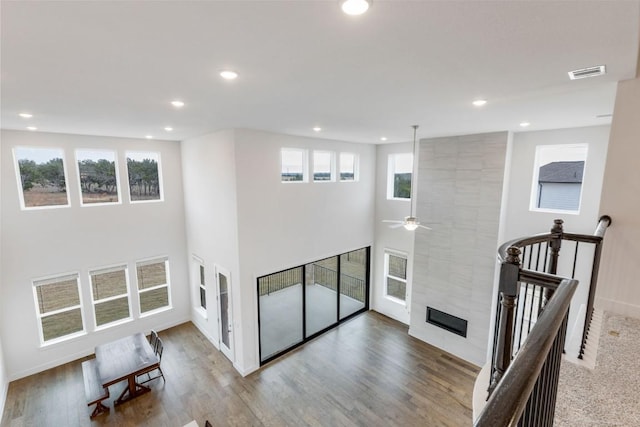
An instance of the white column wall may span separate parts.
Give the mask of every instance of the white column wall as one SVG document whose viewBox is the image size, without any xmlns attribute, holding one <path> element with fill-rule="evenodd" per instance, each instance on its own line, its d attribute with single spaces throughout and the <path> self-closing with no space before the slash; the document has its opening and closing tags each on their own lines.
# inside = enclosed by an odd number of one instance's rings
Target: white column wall
<svg viewBox="0 0 640 427">
<path fill-rule="evenodd" d="M 8 388 L 9 381 L 4 360 L 5 358 L 2 343 L 2 329 L 0 326 L 0 419 L 2 419 Z M 3 286 L 2 285 L 2 247 L 0 244 L 0 295 L 3 295 L 2 290 Z M 0 236 L 2 235 L 2 199 L 0 196 Z M 2 176 L 2 150 L 0 150 L 0 176 Z M 2 318 L 2 304 L 0 304 L 0 323 Z M 1 196 L 1 188 L 0 190 L 0 194 Z"/>
<path fill-rule="evenodd" d="M 412 143 L 380 144 L 376 148 L 376 188 L 375 221 L 375 246 L 372 252 L 372 275 L 371 308 L 385 315 L 408 325 L 410 319 L 411 297 L 411 286 L 413 274 L 414 233 L 401 228 L 390 229 L 388 223 L 383 223 L 382 220 L 401 220 L 410 214 L 410 200 L 387 200 L 387 188 L 389 155 L 400 153 L 411 153 L 413 149 Z M 408 255 L 407 264 L 407 300 L 405 305 L 385 297 L 384 268 L 384 257 L 385 249 L 403 252 Z M 418 218 L 422 221 L 428 219 Z"/>
<path fill-rule="evenodd" d="M 235 130 L 235 150 L 238 211 L 238 223 L 240 274 L 240 308 L 242 324 L 242 345 L 243 356 L 241 372 L 245 374 L 259 368 L 257 301 L 257 277 L 348 251 L 372 245 L 374 209 L 375 165 L 375 146 L 246 130 Z M 337 157 L 340 152 L 352 152 L 359 156 L 359 182 L 282 183 L 280 177 L 281 147 L 308 149 L 310 160 L 314 149 L 334 151 Z"/>
<path fill-rule="evenodd" d="M 216 268 L 221 267 L 231 272 L 231 291 L 234 319 L 234 356 L 237 355 L 237 366 L 244 366 L 243 359 L 242 339 L 238 336 L 243 331 L 235 326 L 242 325 L 242 314 L 238 303 L 240 299 L 239 276 L 237 209 L 234 131 L 226 130 L 183 141 L 181 145 L 183 169 L 186 227 L 190 268 L 190 290 L 192 321 L 216 347 L 220 349 L 220 341 L 218 320 L 219 314 L 217 296 Z M 200 281 L 199 272 L 193 269 L 193 255 L 198 257 L 204 262 L 207 309 L 204 317 L 200 308 L 199 285 Z"/>
<path fill-rule="evenodd" d="M 503 184 L 509 137 L 507 131 L 484 134 L 448 137 L 421 140 L 418 183 L 417 216 L 435 222 L 432 231 L 416 233 L 415 238 L 412 298 L 409 334 L 479 366 L 485 363 L 487 352 L 487 338 L 490 329 L 492 300 L 496 265 L 496 251 L 499 244 Z M 467 338 L 462 337 L 426 322 L 426 309 L 427 305 L 468 321 Z"/>
<path fill-rule="evenodd" d="M 189 320 L 187 282 L 186 243 L 179 142 L 173 142 L 2 130 L 2 175 L 0 193 L 2 197 L 1 259 L 2 297 L 0 312 L 0 328 L 8 377 L 12 380 L 41 371 L 92 353 L 98 344 L 152 328 L 160 330 Z M 67 173 L 67 188 L 72 207 L 23 211 L 20 207 L 18 193 L 19 189 L 13 161 L 12 147 L 22 145 L 64 148 Z M 59 343 L 41 347 L 32 286 L 32 279 L 71 272 L 79 272 L 86 335 Z M 133 321 L 94 332 L 94 318 L 90 295 L 88 270 L 123 263 L 128 264 Z M 80 195 L 75 162 L 75 151 L 78 147 L 117 150 L 122 204 L 80 207 Z M 135 261 L 157 256 L 169 256 L 172 309 L 141 318 L 135 286 Z M 128 199 L 125 150 L 160 151 L 164 202 L 129 204 Z"/>
<path fill-rule="evenodd" d="M 640 287 L 637 282 L 640 275 L 640 207 L 640 168 L 637 163 L 640 158 L 640 78 L 619 82 L 613 116 L 601 201 L 600 213 L 611 215 L 613 222 L 607 232 L 603 252 L 596 303 L 598 308 L 626 316 L 640 318 Z"/>
</svg>

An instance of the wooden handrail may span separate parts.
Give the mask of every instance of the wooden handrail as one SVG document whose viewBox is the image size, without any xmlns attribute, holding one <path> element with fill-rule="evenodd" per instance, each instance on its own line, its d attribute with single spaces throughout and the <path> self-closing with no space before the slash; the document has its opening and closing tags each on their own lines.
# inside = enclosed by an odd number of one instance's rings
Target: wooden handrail
<svg viewBox="0 0 640 427">
<path fill-rule="evenodd" d="M 547 304 L 535 327 L 530 333 L 526 341 L 502 377 L 483 410 L 474 423 L 474 427 L 516 426 L 523 413 L 549 354 L 558 335 L 565 320 L 572 297 L 577 287 L 578 281 L 571 279 L 563 279 L 551 299 Z"/>
</svg>

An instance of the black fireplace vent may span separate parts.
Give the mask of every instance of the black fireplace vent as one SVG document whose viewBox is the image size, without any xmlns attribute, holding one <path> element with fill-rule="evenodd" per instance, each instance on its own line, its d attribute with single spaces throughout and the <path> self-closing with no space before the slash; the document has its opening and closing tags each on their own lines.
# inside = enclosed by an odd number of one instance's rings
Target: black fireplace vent
<svg viewBox="0 0 640 427">
<path fill-rule="evenodd" d="M 466 338 L 467 334 L 467 320 L 465 320 L 449 314 L 427 306 L 427 311 L 426 322 L 437 326 L 456 334 Z"/>
</svg>

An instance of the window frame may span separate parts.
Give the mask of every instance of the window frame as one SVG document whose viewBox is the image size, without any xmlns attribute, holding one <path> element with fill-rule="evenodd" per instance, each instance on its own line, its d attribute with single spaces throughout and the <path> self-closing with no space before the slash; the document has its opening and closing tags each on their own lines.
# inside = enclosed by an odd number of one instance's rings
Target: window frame
<svg viewBox="0 0 640 427">
<path fill-rule="evenodd" d="M 118 153 L 116 150 L 97 148 L 99 149 L 85 148 L 78 148 L 74 150 L 76 171 L 77 171 L 77 178 L 80 206 L 84 207 L 95 206 L 101 206 L 118 205 L 122 204 L 122 195 L 118 157 Z M 83 152 L 81 151 L 103 153 L 109 153 L 113 154 L 113 157 L 116 186 L 116 193 L 118 200 L 113 202 L 85 203 L 83 196 L 81 174 L 79 162 L 78 152 Z"/>
<path fill-rule="evenodd" d="M 170 282 L 170 272 L 169 257 L 167 256 L 150 258 L 138 261 L 135 263 L 136 271 L 136 287 L 138 299 L 138 305 L 140 318 L 146 317 L 172 309 L 171 287 Z M 165 283 L 160 285 L 156 285 L 148 288 L 140 289 L 140 282 L 138 278 L 138 268 L 153 264 L 157 264 L 164 261 L 165 267 Z M 142 309 L 141 298 L 141 294 L 163 288 L 167 288 L 167 305 L 143 312 Z"/>
<path fill-rule="evenodd" d="M 80 286 L 79 273 L 77 272 L 66 273 L 38 278 L 32 280 L 32 289 L 34 300 L 35 313 L 38 325 L 39 338 L 40 342 L 40 347 L 45 347 L 72 340 L 87 335 L 84 309 L 84 305 L 82 299 L 82 294 Z M 75 305 L 55 310 L 42 314 L 40 310 L 37 288 L 41 286 L 45 286 L 66 281 L 69 280 L 75 280 L 79 303 Z M 47 317 L 70 311 L 80 309 L 80 316 L 82 323 L 82 330 L 78 331 L 59 337 L 48 340 L 44 340 L 44 332 L 42 323 L 42 319 Z"/>
<path fill-rule="evenodd" d="M 14 168 L 18 190 L 18 194 L 21 210 L 39 210 L 65 208 L 71 207 L 71 199 L 69 189 L 69 183 L 65 148 L 59 147 L 53 147 L 22 145 L 16 145 L 12 149 Z M 34 206 L 26 206 L 25 197 L 24 193 L 19 161 L 17 154 L 18 149 L 55 150 L 60 150 L 61 154 L 63 173 L 65 181 L 65 191 L 67 202 L 66 204 Z"/>
<path fill-rule="evenodd" d="M 410 156 L 411 160 L 411 164 L 413 165 L 413 153 L 409 152 L 399 152 L 397 153 L 390 153 L 388 156 L 387 183 L 387 200 L 407 201 L 410 202 L 411 200 L 411 189 L 414 185 L 413 178 L 413 169 L 409 172 L 411 177 L 409 193 L 409 197 L 406 198 L 402 197 L 395 197 L 395 186 L 396 164 L 396 159 L 400 156 Z"/>
<path fill-rule="evenodd" d="M 400 251 L 384 248 L 384 263 L 383 286 L 383 296 L 387 299 L 403 306 L 407 306 L 409 286 L 408 280 L 409 260 L 408 253 Z M 405 261 L 405 279 L 390 274 L 389 262 L 392 255 L 398 258 L 403 258 Z M 405 299 L 403 300 L 388 294 L 388 278 L 405 283 Z"/>
<path fill-rule="evenodd" d="M 314 183 L 328 183 L 336 181 L 336 156 L 334 151 L 324 150 L 313 150 L 312 157 L 313 161 L 312 174 L 312 178 Z M 316 172 L 316 154 L 321 155 L 329 154 L 329 180 L 320 180 L 315 178 Z"/>
<path fill-rule="evenodd" d="M 161 152 L 152 150 L 126 150 L 124 153 L 125 164 L 126 168 L 127 192 L 129 199 L 129 203 L 133 204 L 146 203 L 153 203 L 164 202 L 164 189 L 162 169 Z M 140 200 L 132 200 L 128 159 L 130 153 L 137 154 L 153 154 L 157 155 L 157 160 L 156 160 L 158 176 L 158 187 L 159 197 L 158 199 Z"/>
<path fill-rule="evenodd" d="M 359 181 L 359 154 L 352 152 L 340 152 L 338 157 L 339 159 L 339 167 L 338 178 L 340 182 L 355 182 Z M 351 179 L 342 179 L 343 167 L 343 155 L 347 155 L 352 156 L 353 178 Z"/>
<path fill-rule="evenodd" d="M 207 310 L 206 308 L 209 302 L 208 299 L 208 293 L 206 287 L 206 271 L 203 259 L 195 255 L 192 256 L 193 264 L 193 271 L 195 287 L 196 297 L 194 308 L 203 318 L 207 319 Z M 204 292 L 205 302 L 205 306 L 202 306 L 202 292 Z"/>
<path fill-rule="evenodd" d="M 94 330 L 97 331 L 129 322 L 133 320 L 133 315 L 130 294 L 130 283 L 128 271 L 128 267 L 125 263 L 112 266 L 98 268 L 89 270 L 89 285 L 94 318 Z M 95 273 L 102 274 L 121 270 L 124 271 L 126 293 L 96 300 L 93 289 L 93 277 Z M 127 297 L 127 303 L 129 311 L 129 316 L 125 318 L 119 319 L 99 325 L 97 323 L 96 305 L 102 303 L 111 301 L 123 298 L 123 297 Z"/>
<path fill-rule="evenodd" d="M 280 182 L 284 184 L 292 184 L 309 183 L 309 157 L 308 150 L 301 148 L 285 147 L 281 147 L 280 152 Z M 283 180 L 283 171 L 284 167 L 283 156 L 286 151 L 294 152 L 298 152 L 302 154 L 302 180 Z"/>
</svg>

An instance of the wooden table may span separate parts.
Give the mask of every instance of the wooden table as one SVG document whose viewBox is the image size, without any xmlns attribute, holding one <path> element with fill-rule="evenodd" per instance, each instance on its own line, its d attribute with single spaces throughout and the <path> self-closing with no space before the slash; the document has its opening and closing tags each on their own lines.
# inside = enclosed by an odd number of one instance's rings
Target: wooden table
<svg viewBox="0 0 640 427">
<path fill-rule="evenodd" d="M 104 388 L 127 379 L 127 386 L 113 404 L 118 405 L 134 398 L 151 390 L 135 381 L 137 376 L 158 368 L 160 361 L 143 333 L 137 334 L 97 346 L 95 351 L 97 366 L 102 384 Z"/>
</svg>

